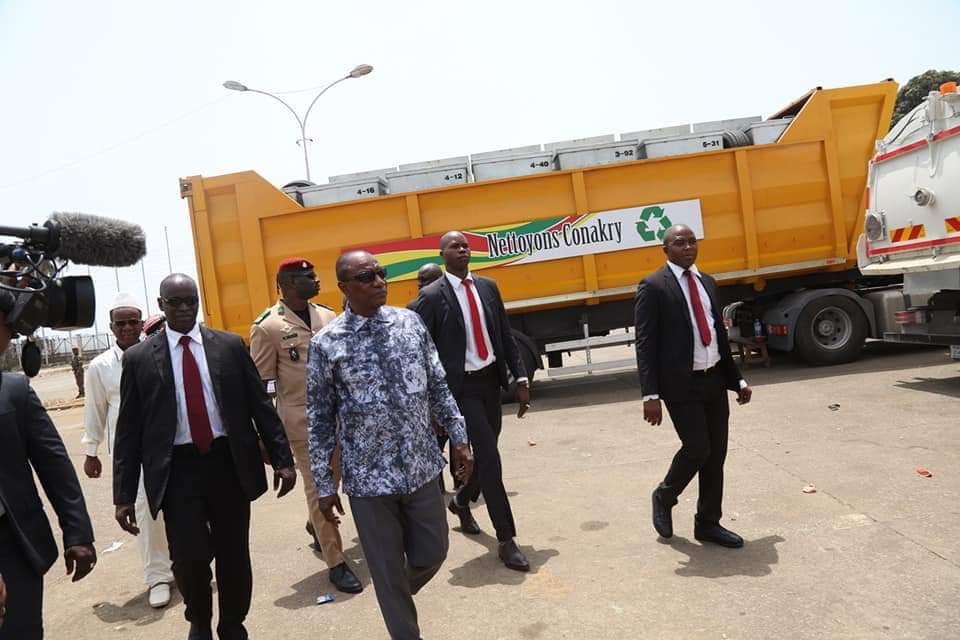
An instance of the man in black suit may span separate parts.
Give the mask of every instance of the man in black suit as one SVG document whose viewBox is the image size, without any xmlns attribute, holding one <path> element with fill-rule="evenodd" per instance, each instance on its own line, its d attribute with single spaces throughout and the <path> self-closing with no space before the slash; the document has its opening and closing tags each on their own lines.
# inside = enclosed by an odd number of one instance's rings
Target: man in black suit
<svg viewBox="0 0 960 640">
<path fill-rule="evenodd" d="M 521 416 L 529 406 L 530 399 L 528 381 L 499 291 L 494 281 L 471 274 L 469 270 L 470 247 L 463 233 L 451 230 L 441 238 L 441 253 L 446 269 L 445 275 L 422 289 L 411 306 L 422 318 L 436 345 L 447 376 L 447 383 L 466 421 L 468 436 L 475 455 L 475 472 L 450 501 L 447 508 L 459 518 L 462 532 L 476 535 L 481 531 L 470 511 L 469 502 L 477 500 L 482 490 L 499 542 L 498 555 L 507 567 L 519 571 L 529 571 L 529 563 L 515 542 L 516 529 L 512 512 L 503 483 L 501 461 L 497 444 L 502 425 L 501 390 L 509 387 L 509 372 L 517 381 L 517 395 Z"/>
<path fill-rule="evenodd" d="M 423 290 L 427 286 L 443 276 L 443 272 L 437 263 L 427 263 L 418 268 L 417 277 L 418 292 Z M 432 421 L 432 425 L 437 434 L 438 445 L 441 451 L 445 450 L 448 439 L 447 435 L 443 430 L 435 421 Z M 455 477 L 455 471 L 451 465 L 450 472 L 453 479 L 455 491 L 463 484 Z M 440 488 L 442 493 L 447 492 L 442 472 L 439 477 Z M 416 311 L 415 306 L 416 298 L 406 306 L 410 309 Z M 452 446 L 451 448 L 451 459 L 452 457 Z"/>
<path fill-rule="evenodd" d="M 662 244 L 669 263 L 640 283 L 635 301 L 636 347 L 645 421 L 658 426 L 662 420 L 661 400 L 665 403 L 682 444 L 663 481 L 653 493 L 653 524 L 660 537 L 669 538 L 673 532 L 671 509 L 678 501 L 678 497 L 695 475 L 699 474 L 699 495 L 694 533 L 696 539 L 734 548 L 743 547 L 742 537 L 720 526 L 723 485 L 723 467 L 727 450 L 729 409 L 727 390 L 737 391 L 739 404 L 749 403 L 752 394 L 733 360 L 718 301 L 716 281 L 696 269 L 697 241 L 693 231 L 685 225 L 675 225 L 666 231 Z"/>
<path fill-rule="evenodd" d="M 43 576 L 55 562 L 59 553 L 34 480 L 35 471 L 58 518 L 63 534 L 64 557 L 68 574 L 72 573 L 74 583 L 89 574 L 96 564 L 93 530 L 75 470 L 55 426 L 23 375 L 4 373 L 0 375 L 0 580 L 4 592 L 0 607 L 0 640 L 37 640 L 43 637 L 42 614 Z M 0 290 L 0 354 L 7 350 L 12 333 L 6 325 L 6 314 L 13 308 L 13 296 L 8 292 Z"/>
<path fill-rule="evenodd" d="M 218 637 L 222 640 L 247 640 L 243 624 L 251 602 L 252 574 L 249 551 L 250 502 L 268 490 L 258 440 L 263 441 L 274 469 L 274 486 L 280 498 L 294 487 L 296 476 L 292 455 L 281 423 L 267 395 L 256 368 L 239 336 L 199 326 L 196 322 L 199 301 L 196 283 L 184 274 L 172 274 L 161 282 L 159 304 L 166 317 L 166 329 L 124 352 L 120 406 L 114 452 L 114 497 L 117 521 L 123 529 L 135 535 L 139 532 L 134 507 L 141 467 L 151 516 L 163 509 L 175 580 L 186 604 L 185 617 L 191 624 L 188 640 L 211 640 L 212 604 L 210 563 L 215 557 L 219 605 Z"/>
</svg>

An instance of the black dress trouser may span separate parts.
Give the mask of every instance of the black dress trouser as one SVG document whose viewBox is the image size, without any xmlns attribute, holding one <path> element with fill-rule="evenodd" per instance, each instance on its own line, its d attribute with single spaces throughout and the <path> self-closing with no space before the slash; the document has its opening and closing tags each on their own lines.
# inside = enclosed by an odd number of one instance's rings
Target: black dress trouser
<svg viewBox="0 0 960 640">
<path fill-rule="evenodd" d="M 477 500 L 482 492 L 499 541 L 505 542 L 516 536 L 515 522 L 503 482 L 501 460 L 498 448 L 498 441 L 502 426 L 502 413 L 499 376 L 495 365 L 491 365 L 472 375 L 466 374 L 462 390 L 455 397 L 466 423 L 467 434 L 475 456 L 475 469 L 468 482 L 459 489 L 456 500 L 461 506 Z"/>
<path fill-rule="evenodd" d="M 0 631 L 0 640 L 40 640 L 43 636 L 42 612 L 43 576 L 37 573 L 25 556 L 8 517 L 2 516 L 0 520 L 0 573 L 5 581 L 8 597 L 6 605 L 7 613 Z"/>
<path fill-rule="evenodd" d="M 722 505 L 724 474 L 723 470 L 728 444 L 729 401 L 722 375 L 714 368 L 704 374 L 694 371 L 688 396 L 684 400 L 673 399 L 664 401 L 682 445 L 675 456 L 663 482 L 657 489 L 658 496 L 665 505 L 672 506 L 676 504 L 680 495 L 695 475 L 699 474 L 699 494 L 696 519 L 699 523 L 710 524 L 718 523 L 722 516 Z"/>
<path fill-rule="evenodd" d="M 250 502 L 239 484 L 227 438 L 216 438 L 208 454 L 202 454 L 192 445 L 174 446 L 169 480 L 162 506 L 175 581 L 184 599 L 186 619 L 194 624 L 209 625 L 212 617 L 211 561 L 215 559 L 219 606 L 218 634 L 221 640 L 246 640 L 247 635 L 243 622 L 250 608 L 252 589 L 252 572 L 249 549 Z"/>
</svg>

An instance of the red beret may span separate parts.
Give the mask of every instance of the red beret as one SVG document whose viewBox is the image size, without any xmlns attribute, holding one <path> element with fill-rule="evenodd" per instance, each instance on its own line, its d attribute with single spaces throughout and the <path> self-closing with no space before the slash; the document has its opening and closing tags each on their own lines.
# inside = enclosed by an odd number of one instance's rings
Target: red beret
<svg viewBox="0 0 960 640">
<path fill-rule="evenodd" d="M 150 317 L 144 322 L 143 327 L 144 332 L 148 335 L 152 335 L 155 331 L 161 329 L 165 321 L 165 317 L 162 315 L 156 315 Z"/>
<path fill-rule="evenodd" d="M 309 261 L 301 257 L 292 257 L 286 259 L 281 262 L 278 268 L 278 272 L 296 272 L 314 269 L 314 265 Z"/>
</svg>

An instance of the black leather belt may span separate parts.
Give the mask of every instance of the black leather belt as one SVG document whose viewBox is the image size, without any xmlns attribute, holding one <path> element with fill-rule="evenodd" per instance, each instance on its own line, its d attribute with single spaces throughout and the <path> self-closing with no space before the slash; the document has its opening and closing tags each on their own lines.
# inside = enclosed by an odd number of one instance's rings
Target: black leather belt
<svg viewBox="0 0 960 640">
<path fill-rule="evenodd" d="M 495 363 L 492 363 L 481 369 L 473 371 L 465 371 L 465 376 L 469 377 L 485 375 L 493 372 L 495 367 Z"/>
<path fill-rule="evenodd" d="M 692 376 L 705 376 L 710 375 L 716 372 L 718 367 L 716 365 L 704 370 L 696 370 L 692 371 Z"/>
<path fill-rule="evenodd" d="M 192 457 L 206 455 L 201 453 L 194 444 L 192 442 L 173 446 L 173 454 L 179 457 Z M 228 445 L 228 440 L 226 436 L 215 437 L 208 452 L 217 452 L 225 449 Z"/>
</svg>

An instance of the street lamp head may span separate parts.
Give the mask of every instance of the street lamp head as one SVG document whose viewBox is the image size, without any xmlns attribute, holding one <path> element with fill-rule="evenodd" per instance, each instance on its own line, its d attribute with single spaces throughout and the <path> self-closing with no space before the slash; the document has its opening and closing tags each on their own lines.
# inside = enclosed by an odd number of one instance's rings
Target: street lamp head
<svg viewBox="0 0 960 640">
<path fill-rule="evenodd" d="M 221 85 L 228 90 L 241 91 L 247 91 L 248 87 L 239 82 L 231 80 L 228 80 Z"/>
<path fill-rule="evenodd" d="M 368 74 L 373 71 L 373 66 L 366 64 L 361 64 L 352 69 L 348 75 L 352 78 L 357 78 Z"/>
</svg>

